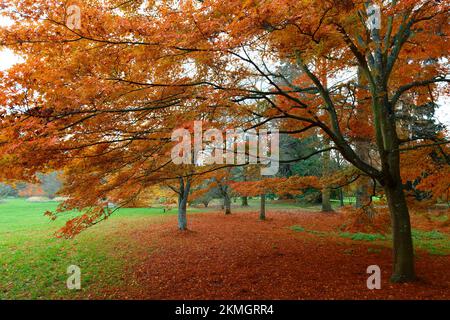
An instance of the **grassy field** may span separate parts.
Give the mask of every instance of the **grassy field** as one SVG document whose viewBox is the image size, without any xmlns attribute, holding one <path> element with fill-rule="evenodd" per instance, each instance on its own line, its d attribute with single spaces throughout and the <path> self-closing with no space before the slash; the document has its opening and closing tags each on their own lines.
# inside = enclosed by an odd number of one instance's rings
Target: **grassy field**
<svg viewBox="0 0 450 320">
<path fill-rule="evenodd" d="M 68 213 L 54 221 L 43 215 L 44 211 L 56 209 L 57 202 L 31 203 L 21 199 L 9 199 L 0 204 L 0 299 L 11 299 L 74 298 L 92 290 L 91 285 L 102 286 L 120 282 L 127 251 L 121 239 L 114 236 L 117 231 L 132 227 L 135 232 L 144 221 L 150 223 L 158 221 L 166 216 L 175 214 L 175 210 L 163 214 L 160 208 L 130 209 L 120 209 L 108 220 L 87 230 L 72 240 L 54 238 L 54 234 L 74 213 Z M 66 270 L 69 265 L 77 265 L 82 269 L 83 285 L 82 291 L 69 291 L 66 286 L 67 275 Z"/>
<path fill-rule="evenodd" d="M 321 204 L 319 203 L 315 204 L 298 202 L 294 201 L 284 201 L 272 200 L 268 199 L 266 204 L 267 208 L 275 210 L 292 209 L 301 209 L 305 211 L 321 211 Z M 260 197 L 253 197 L 248 199 L 248 203 L 249 205 L 248 210 L 254 210 L 260 207 Z M 335 199 L 331 199 L 331 204 L 333 209 L 337 211 L 340 207 L 340 201 Z M 355 197 L 344 197 L 344 205 L 350 205 L 355 203 Z M 236 201 L 232 203 L 232 206 L 237 207 L 241 210 L 245 210 L 246 208 L 242 208 L 240 199 L 236 198 Z M 217 205 L 221 200 L 213 200 L 217 207 Z"/>
</svg>

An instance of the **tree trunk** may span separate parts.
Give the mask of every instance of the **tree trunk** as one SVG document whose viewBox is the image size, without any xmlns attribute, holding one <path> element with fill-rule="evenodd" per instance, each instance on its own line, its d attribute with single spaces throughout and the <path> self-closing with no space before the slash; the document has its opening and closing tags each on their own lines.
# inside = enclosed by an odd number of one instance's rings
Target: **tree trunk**
<svg viewBox="0 0 450 320">
<path fill-rule="evenodd" d="M 180 194 L 179 198 L 178 209 L 178 225 L 179 229 L 183 231 L 188 229 L 187 228 L 186 203 L 186 199 L 183 199 L 183 198 Z"/>
<path fill-rule="evenodd" d="M 370 187 L 371 189 L 371 180 L 366 177 L 362 177 L 358 182 L 357 188 L 355 196 L 356 200 L 355 204 L 355 208 L 362 209 L 365 215 L 369 220 L 373 220 L 375 216 L 375 211 L 372 205 Z"/>
<path fill-rule="evenodd" d="M 385 191 L 391 218 L 393 245 L 393 273 L 391 279 L 392 282 L 409 282 L 415 280 L 414 259 L 414 254 L 409 213 L 403 188 L 400 167 L 400 143 L 398 138 L 394 106 L 391 105 L 387 94 L 388 90 L 385 79 L 377 78 L 377 90 L 379 93 L 379 99 L 373 99 L 373 105 L 375 121 L 380 123 L 378 130 L 376 132 L 376 138 L 379 151 L 383 177 L 382 182 Z M 376 64 L 382 67 L 382 55 L 378 49 L 375 56 Z M 379 38 L 379 30 L 375 30 L 377 41 Z"/>
<path fill-rule="evenodd" d="M 344 193 L 341 187 L 339 190 L 339 194 L 340 206 L 343 207 L 345 206 L 344 199 Z"/>
<path fill-rule="evenodd" d="M 367 205 L 370 201 L 369 188 L 367 183 L 367 179 L 363 178 L 360 178 L 361 181 L 358 181 L 357 188 L 355 196 L 356 200 L 355 205 L 356 208 L 362 208 Z"/>
<path fill-rule="evenodd" d="M 261 194 L 260 205 L 260 210 L 259 219 L 261 220 L 265 220 L 266 218 L 266 196 L 264 193 L 262 196 Z"/>
<path fill-rule="evenodd" d="M 322 211 L 325 212 L 329 212 L 333 211 L 331 204 L 330 195 L 331 192 L 330 188 L 324 188 L 322 191 Z"/>
<path fill-rule="evenodd" d="M 394 261 L 393 266 L 393 274 L 391 278 L 391 282 L 407 282 L 415 279 L 414 262 L 414 254 L 411 233 L 410 217 L 405 197 L 401 183 L 394 186 L 384 186 L 391 217 L 393 244 L 393 257 Z"/>
<path fill-rule="evenodd" d="M 226 215 L 231 214 L 231 202 L 230 198 L 228 194 L 225 194 L 224 197 L 224 203 L 225 213 Z"/>
<path fill-rule="evenodd" d="M 179 194 L 178 201 L 178 226 L 181 231 L 183 231 L 187 230 L 187 202 L 189 193 L 190 185 L 190 181 L 188 180 L 185 185 L 183 178 L 179 178 L 180 184 Z"/>
<path fill-rule="evenodd" d="M 242 207 L 246 207 L 249 206 L 248 201 L 248 197 L 244 196 L 245 197 L 241 197 L 242 203 Z"/>
<path fill-rule="evenodd" d="M 371 191 L 370 189 L 371 185 L 371 181 L 369 177 L 363 176 L 356 181 L 357 187 L 355 196 L 356 200 L 355 207 L 359 209 L 364 208 L 367 215 L 371 220 L 373 217 L 373 210 L 371 207 L 367 207 L 371 204 Z M 370 139 L 366 137 L 361 137 L 355 141 L 355 152 L 364 162 L 369 163 L 371 162 L 370 155 Z M 363 123 L 369 123 L 369 118 L 367 112 L 364 112 L 364 108 L 356 108 L 356 117 Z M 358 68 L 358 83 L 361 87 L 367 85 L 367 82 L 362 75 L 362 71 L 361 68 Z M 362 105 L 365 103 L 358 99 L 357 105 Z"/>
<path fill-rule="evenodd" d="M 330 198 L 331 188 L 330 190 L 329 186 L 325 186 L 322 190 L 322 211 L 324 212 L 328 212 L 333 211 L 332 208 Z M 330 174 L 330 170 L 331 156 L 330 152 L 324 152 L 322 155 L 322 159 L 323 171 L 321 175 L 326 176 Z M 326 148 L 330 146 L 330 142 L 329 142 L 328 138 L 324 138 L 324 147 Z"/>
</svg>

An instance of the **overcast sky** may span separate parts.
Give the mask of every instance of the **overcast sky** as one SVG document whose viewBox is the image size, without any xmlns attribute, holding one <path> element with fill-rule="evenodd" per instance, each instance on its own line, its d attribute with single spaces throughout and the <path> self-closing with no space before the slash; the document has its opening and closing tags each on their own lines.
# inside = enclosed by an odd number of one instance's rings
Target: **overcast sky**
<svg viewBox="0 0 450 320">
<path fill-rule="evenodd" d="M 450 128 L 450 97 L 446 96 L 439 99 L 438 103 L 440 107 L 437 111 L 436 118 L 447 126 L 447 128 Z M 0 46 L 0 70 L 6 70 L 15 64 L 20 62 L 22 60 L 18 56 L 14 54 L 11 50 L 2 48 Z M 0 16 L 0 26 L 3 26 L 11 24 L 11 21 L 4 18 Z"/>
</svg>

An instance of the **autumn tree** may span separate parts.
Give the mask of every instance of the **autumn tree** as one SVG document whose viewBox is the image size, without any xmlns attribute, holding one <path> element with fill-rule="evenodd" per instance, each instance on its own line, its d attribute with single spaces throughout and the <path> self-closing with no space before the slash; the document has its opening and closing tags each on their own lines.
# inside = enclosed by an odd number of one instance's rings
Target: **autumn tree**
<svg viewBox="0 0 450 320">
<path fill-rule="evenodd" d="M 198 187 L 193 189 L 192 193 L 190 198 L 192 203 L 196 204 L 199 203 L 203 204 L 204 207 L 207 208 L 212 200 L 220 197 L 217 189 L 211 187 L 211 181 L 207 179 L 205 179 Z"/>
<path fill-rule="evenodd" d="M 267 100 L 273 108 L 259 116 L 264 119 L 284 119 L 282 126 L 292 128 L 292 133 L 318 128 L 331 139 L 331 148 L 338 150 L 345 159 L 366 175 L 383 186 L 392 218 L 394 265 L 393 281 L 411 281 L 415 276 L 409 214 L 401 179 L 400 154 L 411 141 L 399 139 L 397 112 L 400 101 L 406 92 L 414 92 L 418 99 L 427 99 L 430 89 L 436 97 L 441 93 L 436 83 L 450 81 L 444 76 L 448 73 L 445 63 L 424 64 L 431 57 L 436 60 L 448 56 L 446 42 L 448 3 L 429 1 L 394 1 L 377 5 L 375 10 L 368 10 L 364 1 L 326 2 L 309 1 L 299 2 L 283 1 L 283 6 L 278 2 L 250 2 L 225 5 L 212 1 L 206 3 L 214 14 L 209 15 L 201 11 L 192 14 L 196 27 L 201 28 L 206 42 L 195 43 L 196 52 L 204 52 L 206 46 L 216 64 L 209 65 L 223 79 L 230 79 L 229 83 L 218 82 L 212 77 L 202 77 L 204 86 L 217 89 L 211 96 L 216 99 L 226 97 L 232 101 Z M 359 85 L 356 76 L 332 83 L 320 78 L 317 56 L 325 59 L 327 64 L 327 77 L 337 77 L 340 72 L 360 69 L 368 85 L 364 89 L 370 104 L 370 110 L 373 123 L 366 123 L 372 129 L 377 152 L 378 162 L 368 163 L 355 152 L 353 144 L 346 133 L 354 128 L 347 124 L 353 116 L 352 109 L 359 108 L 352 98 Z M 280 59 L 291 59 L 309 80 L 295 83 L 282 87 L 273 80 L 284 76 L 272 70 L 270 63 Z M 242 69 L 225 70 L 216 55 L 237 65 Z M 254 85 L 250 79 L 264 81 L 270 88 Z M 368 17 L 367 11 L 380 16 L 373 20 Z M 246 104 L 240 103 L 240 107 L 247 108 Z"/>
<path fill-rule="evenodd" d="M 301 194 L 307 189 L 312 188 L 321 189 L 321 184 L 318 177 L 312 176 L 292 176 L 288 178 L 282 177 L 262 178 L 254 181 L 234 182 L 230 182 L 230 185 L 233 191 L 241 195 L 244 195 L 256 197 L 260 196 L 260 220 L 265 220 L 266 216 L 266 195 L 271 194 L 281 197 L 288 195 L 297 195 Z"/>
<path fill-rule="evenodd" d="M 415 276 L 410 221 L 401 178 L 400 153 L 405 151 L 410 141 L 399 139 L 397 112 L 400 101 L 406 92 L 414 92 L 417 99 L 427 99 L 430 89 L 436 97 L 441 93 L 437 83 L 450 81 L 445 77 L 448 72 L 445 60 L 438 64 L 424 64 L 431 57 L 436 60 L 447 56 L 446 33 L 448 13 L 448 3 L 431 1 L 396 1 L 378 4 L 375 14 L 379 11 L 379 18 L 369 21 L 364 1 L 336 2 L 332 1 L 282 2 L 251 2 L 222 5 L 216 2 L 208 2 L 214 14 L 221 17 L 220 33 L 212 21 L 218 21 L 211 15 L 204 20 L 197 16 L 197 26 L 203 27 L 202 33 L 215 40 L 209 47 L 215 56 L 220 49 L 222 59 L 229 59 L 248 67 L 238 75 L 240 79 L 259 79 L 267 83 L 271 90 L 251 85 L 251 81 L 237 83 L 235 69 L 228 72 L 218 64 L 214 65 L 215 69 L 234 77 L 227 86 L 214 84 L 219 91 L 228 93 L 229 99 L 241 100 L 258 99 L 268 100 L 273 108 L 261 116 L 267 119 L 284 119 L 283 126 L 291 128 L 293 133 L 319 127 L 332 143 L 331 148 L 338 150 L 345 159 L 384 188 L 392 220 L 394 263 L 393 281 L 400 282 L 413 280 Z M 367 83 L 365 90 L 370 104 L 369 112 L 373 118 L 372 127 L 379 165 L 365 161 L 355 152 L 354 147 L 346 132 L 354 129 L 346 123 L 354 116 L 351 110 L 358 107 L 351 98 L 355 93 L 358 83 L 356 76 L 326 85 L 318 72 L 317 56 L 323 57 L 327 61 L 328 76 L 337 76 L 340 72 L 360 69 Z M 270 62 L 281 58 L 291 59 L 309 80 L 303 83 L 295 82 L 286 88 L 276 85 L 273 79 L 284 76 L 271 70 Z"/>
<path fill-rule="evenodd" d="M 246 166 L 237 168 L 237 171 L 233 180 L 235 181 L 239 180 L 240 181 L 246 181 L 249 179 L 248 174 L 248 170 Z M 247 196 L 242 196 L 241 199 L 241 206 L 244 207 L 248 207 L 249 205 Z"/>
<path fill-rule="evenodd" d="M 184 177 L 180 176 L 178 179 L 178 184 L 176 187 L 170 186 L 170 187 L 178 196 L 178 228 L 183 231 L 187 229 L 187 207 L 189 194 L 191 189 L 192 179 L 191 177 Z"/>
<path fill-rule="evenodd" d="M 448 83 L 448 1 L 404 0 L 382 2 L 321 0 L 229 1 L 210 0 L 160 1 L 91 1 L 81 4 L 82 23 L 79 29 L 67 26 L 65 7 L 58 2 L 34 1 L 31 7 L 27 1 L 4 1 L 5 13 L 17 23 L 0 31 L 0 43 L 22 55 L 26 60 L 2 76 L 0 153 L 4 177 L 27 177 L 46 167 L 64 168 L 71 178 L 63 190 L 73 197 L 65 203 L 67 207 L 86 208 L 99 207 L 95 214 L 86 214 L 71 225 L 77 231 L 79 226 L 90 225 L 107 216 L 101 208 L 103 199 L 115 190 L 126 199 L 143 186 L 174 178 L 167 156 L 171 147 L 170 132 L 180 125 L 180 121 L 209 120 L 220 128 L 234 127 L 255 128 L 272 120 L 286 134 L 319 134 L 329 139 L 331 145 L 297 160 L 307 159 L 315 154 L 335 150 L 365 176 L 376 181 L 384 189 L 392 221 L 394 264 L 392 280 L 398 283 L 415 279 L 414 262 L 409 213 L 401 177 L 400 154 L 427 145 L 449 143 L 440 141 L 400 139 L 398 114 L 400 103 L 406 93 L 412 94 L 415 104 L 446 93 L 436 83 Z M 371 120 L 365 123 L 372 135 L 376 159 L 369 161 L 356 152 L 352 133 L 358 129 L 351 122 L 360 106 L 354 98 L 357 94 L 365 96 L 368 103 L 365 111 Z M 300 75 L 290 82 L 278 68 L 285 60 L 297 68 Z M 361 86 L 357 78 L 358 69 L 367 85 Z M 269 107 L 262 109 L 257 107 L 262 100 Z M 281 86 L 280 79 L 287 79 Z"/>
<path fill-rule="evenodd" d="M 160 185 L 154 185 L 147 188 L 143 191 L 140 194 L 134 201 L 126 206 L 133 207 L 145 208 L 152 207 L 162 207 L 163 212 L 169 210 L 178 204 L 178 199 L 170 188 L 162 184 Z"/>
<path fill-rule="evenodd" d="M 57 192 L 61 189 L 62 183 L 60 174 L 57 173 L 59 172 L 50 172 L 52 173 L 42 174 L 42 173 L 37 175 L 37 179 L 38 178 L 43 191 L 45 195 L 52 199 L 56 196 Z"/>
</svg>

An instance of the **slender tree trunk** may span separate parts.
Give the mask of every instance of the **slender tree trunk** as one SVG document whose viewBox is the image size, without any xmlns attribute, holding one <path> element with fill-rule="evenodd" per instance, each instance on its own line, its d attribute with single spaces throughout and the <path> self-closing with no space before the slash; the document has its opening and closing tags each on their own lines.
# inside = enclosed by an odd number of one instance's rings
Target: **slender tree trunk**
<svg viewBox="0 0 450 320">
<path fill-rule="evenodd" d="M 356 200 L 355 207 L 359 209 L 363 208 L 366 214 L 369 218 L 373 218 L 373 209 L 371 206 L 371 187 L 372 185 L 370 177 L 363 176 L 358 179 L 357 183 L 357 187 L 355 196 Z M 355 143 L 355 151 L 360 158 L 367 163 L 370 163 L 369 154 L 369 141 L 359 141 Z"/>
<path fill-rule="evenodd" d="M 369 206 L 371 198 L 370 189 L 371 185 L 371 181 L 368 177 L 364 176 L 358 179 L 356 183 L 357 184 L 357 188 L 355 196 L 356 200 L 355 207 L 359 209 L 360 208 L 364 208 L 366 213 L 369 218 L 372 218 L 374 210 Z M 366 137 L 362 137 L 355 142 L 355 152 L 365 163 L 370 163 L 370 139 Z M 368 113 L 364 111 L 363 107 L 357 107 L 356 110 L 356 117 L 363 123 L 368 123 L 369 121 Z M 363 71 L 358 67 L 358 84 L 361 86 L 366 86 L 367 82 L 362 75 Z M 357 104 L 363 106 L 363 102 L 358 99 Z"/>
<path fill-rule="evenodd" d="M 188 180 L 185 185 L 183 178 L 179 178 L 180 183 L 180 187 L 178 201 L 178 226 L 181 231 L 183 231 L 187 230 L 187 204 L 190 186 L 190 181 Z"/>
<path fill-rule="evenodd" d="M 369 177 L 363 176 L 357 180 L 357 187 L 355 196 L 356 200 L 355 207 L 358 208 L 367 208 L 366 213 L 371 217 L 372 210 L 368 207 L 370 203 L 371 197 L 370 189 L 371 185 L 371 181 Z M 361 159 L 367 163 L 370 163 L 369 152 L 369 142 L 364 140 L 360 140 L 355 143 L 355 152 Z M 360 110 L 357 114 L 361 114 Z"/>
<path fill-rule="evenodd" d="M 331 189 L 327 186 L 325 186 L 322 190 L 322 211 L 325 212 L 329 212 L 333 211 L 332 209 L 330 196 L 331 192 Z M 330 170 L 330 164 L 331 160 L 330 155 L 331 157 L 330 152 L 324 152 L 322 156 L 323 166 L 323 173 L 321 173 L 325 176 L 329 174 Z M 330 144 L 328 138 L 324 138 L 324 147 L 326 148 L 330 146 Z"/>
<path fill-rule="evenodd" d="M 393 274 L 390 281 L 397 282 L 407 282 L 415 279 L 414 262 L 414 254 L 411 233 L 410 217 L 404 193 L 401 184 L 398 184 L 394 186 L 386 186 L 384 187 L 391 216 L 393 243 L 393 256 L 394 260 L 393 267 Z"/>
<path fill-rule="evenodd" d="M 344 207 L 345 203 L 344 202 L 344 194 L 343 189 L 342 187 L 338 189 L 338 193 L 340 202 L 340 207 Z M 341 168 L 341 162 L 340 155 L 338 152 L 336 155 L 336 162 L 340 171 Z"/>
<path fill-rule="evenodd" d="M 224 196 L 224 203 L 225 213 L 226 215 L 231 214 L 231 200 L 227 192 Z"/>
<path fill-rule="evenodd" d="M 249 206 L 248 202 L 248 198 L 247 196 L 243 196 L 242 198 L 241 196 L 242 203 L 242 207 L 245 207 Z"/>
<path fill-rule="evenodd" d="M 182 199 L 181 196 L 180 196 L 178 208 L 178 226 L 181 231 L 187 230 L 187 224 L 186 207 L 186 203 L 185 199 Z"/>
<path fill-rule="evenodd" d="M 340 206 L 343 207 L 345 206 L 344 199 L 344 193 L 341 187 L 339 190 L 339 192 Z"/>
<path fill-rule="evenodd" d="M 262 196 L 261 194 L 260 205 L 260 210 L 259 219 L 261 220 L 265 220 L 266 218 L 266 196 L 264 193 Z"/>
</svg>

